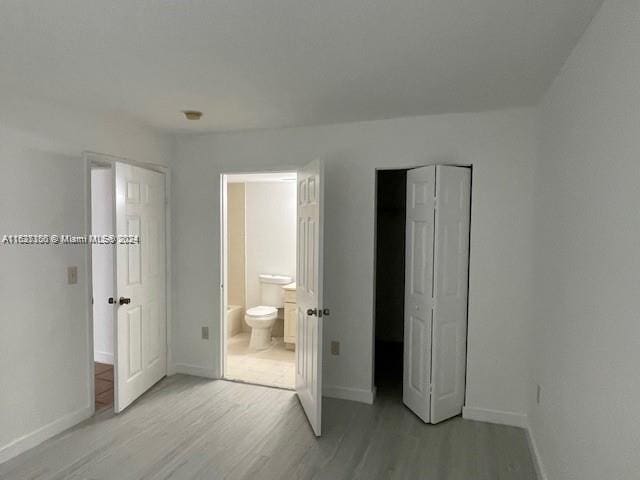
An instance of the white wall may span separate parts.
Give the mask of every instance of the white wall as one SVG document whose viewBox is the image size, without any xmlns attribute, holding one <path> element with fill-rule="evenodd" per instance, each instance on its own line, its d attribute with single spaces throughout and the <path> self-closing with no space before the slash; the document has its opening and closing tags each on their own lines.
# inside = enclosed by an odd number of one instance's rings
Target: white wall
<svg viewBox="0 0 640 480">
<path fill-rule="evenodd" d="M 295 279 L 296 273 L 296 182 L 247 182 L 245 186 L 245 210 L 246 248 L 246 304 L 247 308 L 260 304 L 260 285 L 258 275 L 262 273 L 287 275 Z"/>
<path fill-rule="evenodd" d="M 539 167 L 536 180 L 535 223 L 535 311 L 533 337 L 535 352 L 530 390 L 532 429 L 549 479 L 615 480 L 637 479 L 640 471 L 640 418 L 638 411 L 640 396 L 640 327 L 638 297 L 640 289 L 640 58 L 640 3 L 636 0 L 607 0 L 546 95 L 540 110 Z M 533 400 L 536 382 L 543 387 L 542 404 L 537 406 Z"/>
<path fill-rule="evenodd" d="M 4 305 L 0 323 L 0 461 L 5 459 L 72 424 L 90 413 L 89 366 L 92 352 L 87 351 L 89 328 L 87 310 L 89 306 L 85 246 L 16 246 L 0 245 L 0 304 Z M 81 152 L 86 149 L 148 161 L 166 163 L 170 146 L 165 139 L 135 124 L 116 117 L 106 117 L 16 98 L 2 92 L 0 115 L 0 234 L 23 233 L 82 233 L 85 229 L 85 175 Z M 66 267 L 78 266 L 78 284 L 66 285 Z"/>
<path fill-rule="evenodd" d="M 114 327 L 114 306 L 107 303 L 107 298 L 116 296 L 113 290 L 114 280 L 114 249 L 112 245 L 96 244 L 92 247 L 92 277 L 94 302 L 93 307 L 93 318 L 94 360 L 102 363 L 113 364 L 114 350 L 114 341 L 113 337 Z M 111 170 L 102 168 L 91 170 L 91 208 L 92 234 L 99 235 L 115 234 L 113 227 L 113 178 Z"/>
<path fill-rule="evenodd" d="M 325 347 L 333 340 L 341 341 L 341 356 L 334 356 L 325 348 L 324 380 L 328 392 L 349 393 L 366 400 L 372 389 L 372 361 L 375 168 L 405 167 L 437 163 L 474 164 L 470 281 L 468 406 L 523 414 L 527 407 L 529 330 L 532 281 L 532 203 L 535 154 L 535 111 L 527 108 L 503 111 L 420 117 L 327 126 L 213 135 L 184 136 L 178 139 L 173 173 L 174 303 L 174 358 L 178 370 L 219 375 L 218 353 L 220 308 L 219 247 L 220 173 L 298 167 L 320 156 L 326 160 L 325 306 L 333 311 L 325 323 Z M 200 327 L 207 324 L 213 333 L 209 341 L 200 340 Z"/>
</svg>

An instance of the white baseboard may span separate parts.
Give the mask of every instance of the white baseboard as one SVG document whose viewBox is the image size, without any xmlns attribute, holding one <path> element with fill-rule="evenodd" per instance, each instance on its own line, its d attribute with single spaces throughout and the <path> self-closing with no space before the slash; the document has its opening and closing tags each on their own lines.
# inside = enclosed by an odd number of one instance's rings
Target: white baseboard
<svg viewBox="0 0 640 480">
<path fill-rule="evenodd" d="M 85 407 L 81 409 L 66 415 L 38 429 L 15 440 L 6 445 L 0 447 L 0 464 L 38 445 L 48 439 L 72 427 L 93 415 L 93 407 Z"/>
<path fill-rule="evenodd" d="M 359 402 L 363 403 L 372 404 L 374 401 L 376 393 L 375 386 L 372 390 L 358 389 L 344 387 L 324 385 L 322 390 L 323 392 L 323 396 Z"/>
<path fill-rule="evenodd" d="M 181 363 L 177 363 L 167 370 L 169 375 L 178 374 L 183 374 L 207 378 L 215 379 L 219 378 L 215 370 L 199 366 Z"/>
<path fill-rule="evenodd" d="M 528 428 L 527 415 L 522 413 L 485 409 L 483 408 L 464 406 L 463 409 L 463 418 L 473 420 L 485 422 L 518 427 L 523 428 Z"/>
<path fill-rule="evenodd" d="M 112 365 L 114 364 L 114 357 L 113 353 L 96 351 L 95 353 L 94 351 L 94 360 L 95 362 L 107 364 Z"/>
<path fill-rule="evenodd" d="M 530 424 L 527 424 L 526 430 L 530 449 L 532 455 L 537 476 L 539 480 L 548 480 L 544 466 L 534 437 L 532 428 L 531 428 Z"/>
<path fill-rule="evenodd" d="M 547 476 L 542 461 L 527 415 L 522 413 L 501 411 L 474 407 L 469 407 L 465 406 L 463 409 L 463 418 L 478 421 L 518 427 L 525 429 L 529 446 L 537 476 L 539 480 L 547 480 Z"/>
</svg>

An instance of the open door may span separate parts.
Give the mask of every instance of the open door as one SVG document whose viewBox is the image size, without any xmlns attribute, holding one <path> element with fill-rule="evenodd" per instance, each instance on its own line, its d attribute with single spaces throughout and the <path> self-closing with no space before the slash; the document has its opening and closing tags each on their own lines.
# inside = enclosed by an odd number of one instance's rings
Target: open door
<svg viewBox="0 0 640 480">
<path fill-rule="evenodd" d="M 123 163 L 115 162 L 115 218 L 118 241 L 115 258 L 116 288 L 117 296 L 114 300 L 117 311 L 115 331 L 115 388 L 114 411 L 119 413 L 158 381 L 166 375 L 166 287 L 165 232 L 165 176 L 160 173 Z M 139 237 L 139 242 L 135 242 L 135 236 Z"/>
<path fill-rule="evenodd" d="M 297 306 L 296 382 L 296 391 L 316 437 L 321 435 L 322 379 L 322 328 L 323 316 L 329 312 L 324 310 L 322 293 L 323 287 L 323 192 L 324 184 L 322 163 L 317 160 L 298 171 L 297 179 L 297 288 L 296 292 Z"/>
<path fill-rule="evenodd" d="M 403 386 L 403 402 L 425 422 L 430 422 L 431 379 L 431 338 L 433 282 L 433 254 L 435 190 L 435 165 L 408 170 L 407 174 L 405 287 Z"/>
</svg>

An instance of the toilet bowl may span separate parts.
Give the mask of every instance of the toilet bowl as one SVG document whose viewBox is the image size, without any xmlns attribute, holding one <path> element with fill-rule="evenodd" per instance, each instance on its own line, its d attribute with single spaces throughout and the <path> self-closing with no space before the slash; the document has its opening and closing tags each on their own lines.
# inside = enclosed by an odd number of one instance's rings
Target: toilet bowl
<svg viewBox="0 0 640 480">
<path fill-rule="evenodd" d="M 278 314 L 277 308 L 270 306 L 257 306 L 248 309 L 245 314 L 245 321 L 251 328 L 251 333 L 249 347 L 255 350 L 262 350 L 271 347 L 271 330 L 277 318 Z"/>
<path fill-rule="evenodd" d="M 268 274 L 264 273 L 258 275 L 260 284 L 260 305 L 246 310 L 245 317 L 246 323 L 251 327 L 250 346 L 251 349 L 260 350 L 271 347 L 271 330 L 278 316 L 278 308 L 282 309 L 284 306 L 284 295 L 283 286 L 292 282 L 291 276 Z"/>
</svg>

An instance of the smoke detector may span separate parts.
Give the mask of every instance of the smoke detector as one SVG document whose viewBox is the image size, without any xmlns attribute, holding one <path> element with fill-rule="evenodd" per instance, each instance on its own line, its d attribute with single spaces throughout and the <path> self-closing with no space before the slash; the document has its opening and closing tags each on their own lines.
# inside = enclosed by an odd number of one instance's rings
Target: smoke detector
<svg viewBox="0 0 640 480">
<path fill-rule="evenodd" d="M 183 111 L 183 112 L 187 120 L 198 120 L 202 117 L 203 113 L 201 111 L 189 110 L 187 110 Z"/>
</svg>

